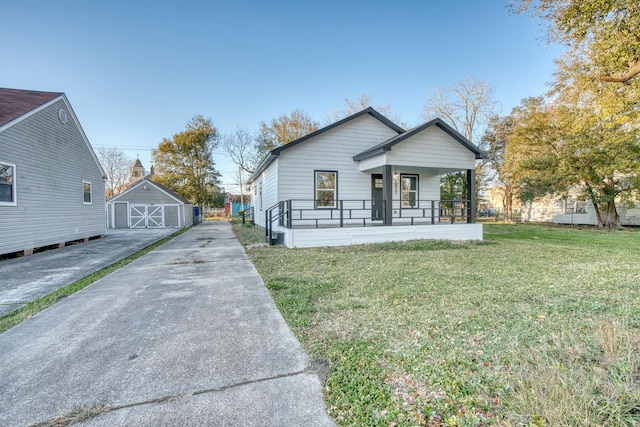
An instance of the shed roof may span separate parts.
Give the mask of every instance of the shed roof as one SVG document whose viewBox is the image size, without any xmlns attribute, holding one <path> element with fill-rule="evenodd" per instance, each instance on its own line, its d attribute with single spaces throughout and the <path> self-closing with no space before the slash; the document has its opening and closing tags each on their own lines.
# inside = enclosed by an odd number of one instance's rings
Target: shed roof
<svg viewBox="0 0 640 427">
<path fill-rule="evenodd" d="M 135 181 L 127 186 L 122 192 L 108 200 L 109 203 L 119 198 L 133 189 L 145 183 L 151 184 L 160 190 L 164 192 L 178 201 L 185 204 L 190 204 L 192 203 L 174 191 L 163 185 L 150 179 L 153 175 L 149 174 L 140 179 Z"/>
<path fill-rule="evenodd" d="M 45 92 L 28 90 L 0 88 L 0 127 L 41 106 L 64 94 L 59 92 Z"/>
</svg>

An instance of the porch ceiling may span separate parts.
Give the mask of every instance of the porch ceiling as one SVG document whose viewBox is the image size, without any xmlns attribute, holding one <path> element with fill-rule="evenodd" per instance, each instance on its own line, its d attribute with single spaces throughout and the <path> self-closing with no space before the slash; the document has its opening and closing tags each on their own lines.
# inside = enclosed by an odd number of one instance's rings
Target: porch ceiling
<svg viewBox="0 0 640 427">
<path fill-rule="evenodd" d="M 463 169 L 446 168 L 424 167 L 419 167 L 411 165 L 398 165 L 394 164 L 391 169 L 395 172 L 406 172 L 408 173 L 421 171 L 430 174 L 438 175 L 442 175 L 463 170 Z M 359 171 L 362 172 L 374 174 L 383 174 L 384 169 L 384 165 L 376 166 L 363 167 L 362 163 L 359 168 Z"/>
</svg>

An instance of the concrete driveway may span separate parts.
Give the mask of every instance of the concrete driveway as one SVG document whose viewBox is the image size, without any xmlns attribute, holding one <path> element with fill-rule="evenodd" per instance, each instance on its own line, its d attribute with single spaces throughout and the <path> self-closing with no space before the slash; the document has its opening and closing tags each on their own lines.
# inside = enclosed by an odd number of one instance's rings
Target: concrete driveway
<svg viewBox="0 0 640 427">
<path fill-rule="evenodd" d="M 102 413 L 82 425 L 95 426 L 157 426 L 161 425 L 254 426 L 333 426 L 333 421 L 326 414 L 318 376 L 309 368 L 309 360 L 276 308 L 254 267 L 233 235 L 227 222 L 204 223 L 4 333 L 0 337 L 0 425 L 17 426 L 68 418 L 91 406 L 100 408 Z"/>
<path fill-rule="evenodd" d="M 104 238 L 18 258 L 0 261 L 0 317 L 36 299 L 82 278 L 138 251 L 177 231 L 176 229 L 127 229 L 125 230 L 108 230 L 108 234 Z"/>
</svg>

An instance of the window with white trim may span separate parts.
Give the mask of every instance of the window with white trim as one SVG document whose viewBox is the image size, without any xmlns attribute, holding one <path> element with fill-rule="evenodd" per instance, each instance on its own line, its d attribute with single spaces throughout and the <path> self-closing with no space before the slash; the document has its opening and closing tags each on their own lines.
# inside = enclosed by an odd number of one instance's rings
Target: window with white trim
<svg viewBox="0 0 640 427">
<path fill-rule="evenodd" d="M 406 175 L 402 174 L 400 180 L 401 178 L 401 208 L 418 208 L 418 175 Z"/>
<path fill-rule="evenodd" d="M 88 205 L 92 204 L 92 183 L 88 181 L 84 181 L 82 182 L 83 192 L 83 204 Z"/>
<path fill-rule="evenodd" d="M 16 206 L 16 168 L 15 164 L 0 162 L 0 206 Z"/>
<path fill-rule="evenodd" d="M 337 172 L 333 171 L 315 171 L 315 199 L 317 208 L 333 208 L 337 207 Z"/>
</svg>

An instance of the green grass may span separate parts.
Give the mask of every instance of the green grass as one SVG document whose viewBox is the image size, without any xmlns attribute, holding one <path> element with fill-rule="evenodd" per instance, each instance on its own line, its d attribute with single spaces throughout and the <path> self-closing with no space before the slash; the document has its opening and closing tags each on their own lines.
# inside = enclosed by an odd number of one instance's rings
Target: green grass
<svg viewBox="0 0 640 427">
<path fill-rule="evenodd" d="M 155 243 L 148 246 L 125 258 L 68 285 L 46 295 L 38 298 L 17 310 L 0 317 L 0 333 L 2 333 L 23 321 L 28 319 L 62 299 L 90 285 L 96 281 L 121 268 L 133 261 L 190 229 L 190 226 L 179 230 Z"/>
<path fill-rule="evenodd" d="M 520 224 L 485 224 L 485 242 L 469 243 L 427 241 L 332 248 L 288 249 L 283 247 L 253 248 L 248 251 L 283 315 L 311 357 L 330 366 L 323 385 L 328 410 L 339 425 L 454 426 L 640 426 L 640 230 L 608 230 Z"/>
</svg>

